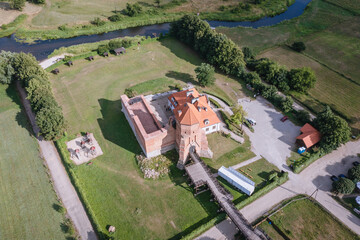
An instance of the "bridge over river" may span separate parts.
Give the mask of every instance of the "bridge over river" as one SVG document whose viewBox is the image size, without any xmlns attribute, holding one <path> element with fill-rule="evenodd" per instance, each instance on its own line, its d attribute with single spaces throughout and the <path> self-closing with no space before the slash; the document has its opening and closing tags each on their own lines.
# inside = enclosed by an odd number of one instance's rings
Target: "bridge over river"
<svg viewBox="0 0 360 240">
<path fill-rule="evenodd" d="M 231 194 L 227 193 L 223 187 L 219 183 L 212 175 L 209 168 L 202 162 L 195 152 L 190 151 L 190 156 L 193 161 L 193 163 L 186 166 L 185 167 L 186 172 L 194 185 L 196 189 L 202 186 L 207 185 L 222 209 L 224 210 L 232 221 L 242 233 L 246 239 L 257 240 L 268 239 L 259 229 L 253 229 L 250 223 L 246 220 L 235 206 L 232 201 L 233 198 Z"/>
</svg>

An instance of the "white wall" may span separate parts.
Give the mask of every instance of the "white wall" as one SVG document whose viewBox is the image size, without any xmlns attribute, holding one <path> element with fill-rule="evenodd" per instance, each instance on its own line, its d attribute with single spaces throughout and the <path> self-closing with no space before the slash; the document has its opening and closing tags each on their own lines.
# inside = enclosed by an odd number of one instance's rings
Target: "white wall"
<svg viewBox="0 0 360 240">
<path fill-rule="evenodd" d="M 204 133 L 208 134 L 219 131 L 220 129 L 220 123 L 215 124 L 211 125 L 210 125 L 203 128 L 202 129 L 206 132 Z M 208 128 L 208 132 L 207 130 Z"/>
</svg>

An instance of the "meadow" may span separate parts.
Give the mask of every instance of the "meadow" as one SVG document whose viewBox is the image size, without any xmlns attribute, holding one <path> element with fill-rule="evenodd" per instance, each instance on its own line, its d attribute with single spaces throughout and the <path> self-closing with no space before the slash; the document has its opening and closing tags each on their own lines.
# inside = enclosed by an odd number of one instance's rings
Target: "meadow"
<svg viewBox="0 0 360 240">
<path fill-rule="evenodd" d="M 64 214 L 58 211 L 60 204 L 54 191 L 48 175 L 47 170 L 40 156 L 37 142 L 33 136 L 25 114 L 20 105 L 20 102 L 14 86 L 10 86 L 0 85 L 0 134 L 1 138 L 0 145 L 0 210 L 0 239 L 68 239 L 69 235 L 64 233 L 65 221 Z"/>
<path fill-rule="evenodd" d="M 359 98 L 360 94 L 360 77 L 358 65 L 358 60 L 360 56 L 359 40 L 360 26 L 360 16 L 349 9 L 353 9 L 360 8 L 360 3 L 356 3 L 352 1 L 342 1 L 342 6 L 334 4 L 338 0 L 313 0 L 308 6 L 303 14 L 299 17 L 279 24 L 271 27 L 255 29 L 245 28 L 217 28 L 217 31 L 224 33 L 240 46 L 247 46 L 253 49 L 258 55 L 258 57 L 268 57 L 290 68 L 295 68 L 305 66 L 311 67 L 315 72 L 318 80 L 316 86 L 310 91 L 308 95 L 293 95 L 301 102 L 316 113 L 322 110 L 324 104 L 330 105 L 338 114 L 346 119 L 354 129 L 354 133 L 359 132 L 360 126 Z M 303 41 L 307 49 L 301 54 L 293 51 L 288 47 L 295 41 Z"/>
<path fill-rule="evenodd" d="M 102 148 L 104 155 L 92 161 L 92 165 L 71 166 L 71 171 L 76 179 L 78 190 L 99 233 L 105 233 L 108 225 L 115 225 L 117 230 L 112 236 L 116 239 L 178 239 L 217 216 L 217 204 L 209 201 L 210 197 L 209 191 L 194 197 L 192 188 L 188 186 L 182 172 L 176 168 L 177 157 L 173 155 L 169 156 L 173 163 L 169 176 L 158 180 L 144 180 L 134 157 L 141 152 L 141 150 L 132 131 L 121 110 L 120 97 L 126 88 L 132 87 L 141 93 L 148 93 L 172 89 L 176 83 L 184 86 L 188 81 L 196 85 L 194 68 L 202 62 L 198 56 L 186 46 L 172 39 L 165 39 L 141 45 L 139 49 L 135 47 L 129 48 L 126 54 L 107 58 L 95 56 L 95 61 L 79 60 L 74 60 L 74 66 L 70 67 L 63 65 L 59 66 L 60 74 L 50 76 L 55 96 L 58 102 L 62 106 L 65 117 L 68 122 L 68 139 L 81 132 L 92 132 Z M 217 80 L 216 85 L 206 90 L 212 90 L 230 99 L 226 93 L 228 86 L 223 83 L 236 81 L 216 73 Z M 242 91 L 239 83 L 236 91 Z"/>
<path fill-rule="evenodd" d="M 316 203 L 307 199 L 303 199 L 292 203 L 281 210 L 270 218 L 275 225 L 291 239 L 307 240 L 312 239 L 359 239 L 359 238 Z M 259 226 L 273 239 L 282 239 L 283 237 L 266 221 Z"/>
</svg>

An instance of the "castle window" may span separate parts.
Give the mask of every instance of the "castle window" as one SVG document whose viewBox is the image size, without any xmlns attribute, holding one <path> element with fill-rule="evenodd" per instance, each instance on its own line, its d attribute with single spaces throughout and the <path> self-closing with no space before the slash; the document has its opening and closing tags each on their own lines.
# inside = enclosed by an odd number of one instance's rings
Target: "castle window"
<svg viewBox="0 0 360 240">
<path fill-rule="evenodd" d="M 206 128 L 206 132 L 210 131 L 209 130 L 209 128 Z"/>
<path fill-rule="evenodd" d="M 212 129 L 215 129 L 216 127 L 217 126 L 213 126 Z"/>
</svg>

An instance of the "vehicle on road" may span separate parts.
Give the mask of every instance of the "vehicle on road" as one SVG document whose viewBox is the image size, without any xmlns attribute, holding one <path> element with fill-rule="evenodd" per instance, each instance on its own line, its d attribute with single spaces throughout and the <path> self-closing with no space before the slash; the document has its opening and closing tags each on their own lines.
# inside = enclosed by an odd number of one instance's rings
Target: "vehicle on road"
<svg viewBox="0 0 360 240">
<path fill-rule="evenodd" d="M 339 178 L 345 178 L 347 177 L 343 174 L 338 175 Z"/>
<path fill-rule="evenodd" d="M 353 164 L 355 166 L 359 166 L 360 164 L 360 162 L 356 161 L 354 161 Z"/>
<path fill-rule="evenodd" d="M 251 118 L 247 118 L 246 120 L 248 121 L 251 126 L 252 126 L 256 125 L 256 121 L 255 120 Z"/>
<path fill-rule="evenodd" d="M 332 181 L 338 181 L 339 179 L 337 176 L 333 175 L 330 177 Z"/>
<path fill-rule="evenodd" d="M 286 122 L 284 121 L 288 120 L 288 117 L 286 116 L 283 117 L 279 120 L 282 122 Z"/>
</svg>

